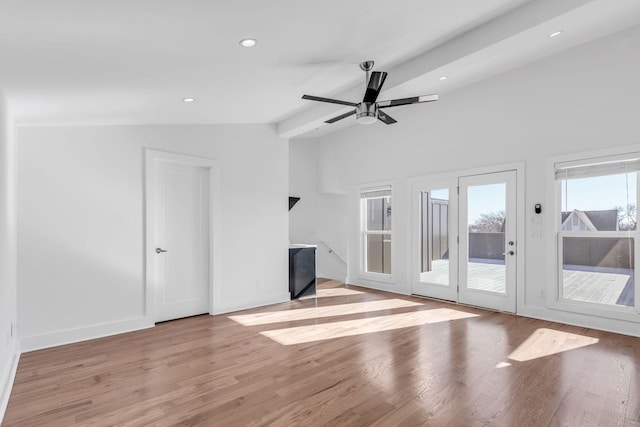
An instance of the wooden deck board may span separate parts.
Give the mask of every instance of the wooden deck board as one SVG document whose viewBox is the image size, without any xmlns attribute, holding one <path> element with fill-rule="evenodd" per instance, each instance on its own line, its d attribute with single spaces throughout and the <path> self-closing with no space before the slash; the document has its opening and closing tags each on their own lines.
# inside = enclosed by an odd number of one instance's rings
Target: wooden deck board
<svg viewBox="0 0 640 427">
<path fill-rule="evenodd" d="M 631 274 L 579 270 L 573 269 L 563 269 L 563 293 L 565 298 L 577 301 L 590 302 L 612 305 L 616 305 L 626 286 L 631 277 Z"/>
<path fill-rule="evenodd" d="M 612 271 L 596 271 L 592 268 L 581 266 L 571 266 L 563 271 L 563 294 L 565 298 L 578 301 L 612 305 L 622 305 L 633 306 L 633 293 L 630 285 L 633 280 L 632 272 L 628 270 Z M 505 266 L 497 263 L 468 262 L 468 287 L 472 289 L 500 293 L 505 293 L 504 279 L 505 275 Z M 434 260 L 432 264 L 432 271 L 420 273 L 421 282 L 449 285 L 449 260 Z"/>
</svg>

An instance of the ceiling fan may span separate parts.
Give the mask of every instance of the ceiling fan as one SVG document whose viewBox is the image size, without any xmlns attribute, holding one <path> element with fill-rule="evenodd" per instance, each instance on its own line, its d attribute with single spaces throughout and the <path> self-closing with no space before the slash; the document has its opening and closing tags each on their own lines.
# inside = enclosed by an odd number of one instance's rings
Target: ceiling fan
<svg viewBox="0 0 640 427">
<path fill-rule="evenodd" d="M 325 123 L 333 123 L 355 114 L 357 122 L 363 124 L 371 124 L 379 120 L 388 125 L 398 122 L 383 111 L 384 108 L 427 102 L 438 101 L 438 95 L 427 95 L 383 101 L 376 101 L 382 87 L 387 76 L 387 72 L 371 71 L 375 61 L 365 61 L 360 64 L 360 68 L 366 73 L 366 90 L 362 102 L 357 103 L 308 95 L 303 95 L 302 99 L 345 105 L 355 107 L 355 109 L 347 113 L 332 118 L 325 121 Z"/>
</svg>

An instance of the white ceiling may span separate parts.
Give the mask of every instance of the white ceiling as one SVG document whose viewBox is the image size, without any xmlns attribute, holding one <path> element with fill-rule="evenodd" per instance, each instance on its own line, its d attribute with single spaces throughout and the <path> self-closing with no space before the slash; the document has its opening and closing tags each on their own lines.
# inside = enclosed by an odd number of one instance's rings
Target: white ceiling
<svg viewBox="0 0 640 427">
<path fill-rule="evenodd" d="M 303 93 L 356 100 L 362 96 L 364 77 L 356 64 L 363 60 L 375 59 L 376 69 L 388 71 L 385 98 L 447 91 L 640 22 L 640 0 L 398 0 L 393 2 L 377 0 L 326 0 L 319 2 L 296 0 L 55 0 L 1 0 L 0 5 L 0 86 L 7 94 L 18 124 L 275 123 L 281 135 L 316 134 L 324 119 L 345 110 L 336 105 L 319 105 L 299 99 Z M 244 37 L 257 37 L 258 45 L 250 50 L 239 47 L 238 41 Z M 561 28 L 566 32 L 551 43 L 547 33 Z M 182 103 L 184 97 L 197 98 L 195 103 Z M 451 77 L 442 83 L 438 78 L 444 73 Z"/>
</svg>

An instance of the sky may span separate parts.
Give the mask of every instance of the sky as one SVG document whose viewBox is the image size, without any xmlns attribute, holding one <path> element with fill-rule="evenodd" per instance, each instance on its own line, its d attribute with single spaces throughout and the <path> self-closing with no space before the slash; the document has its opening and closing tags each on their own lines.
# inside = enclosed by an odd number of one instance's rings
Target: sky
<svg viewBox="0 0 640 427">
<path fill-rule="evenodd" d="M 584 210 L 603 210 L 612 209 L 618 206 L 625 207 L 628 202 L 637 206 L 637 173 L 629 173 L 627 178 L 626 174 L 613 175 L 590 178 L 573 179 L 561 181 L 561 205 L 563 211 L 571 211 L 575 209 Z"/>
<path fill-rule="evenodd" d="M 480 218 L 483 213 L 488 214 L 506 210 L 506 201 L 505 196 L 506 188 L 506 184 L 502 183 L 498 184 L 493 184 L 468 187 L 468 223 L 473 224 Z"/>
</svg>

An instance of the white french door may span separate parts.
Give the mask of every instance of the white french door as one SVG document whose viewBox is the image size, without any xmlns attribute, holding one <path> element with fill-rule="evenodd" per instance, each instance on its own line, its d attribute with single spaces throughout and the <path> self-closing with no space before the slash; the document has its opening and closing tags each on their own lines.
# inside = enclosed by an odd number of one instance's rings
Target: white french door
<svg viewBox="0 0 640 427">
<path fill-rule="evenodd" d="M 412 290 L 415 294 L 449 300 L 466 304 L 510 312 L 516 312 L 516 261 L 517 257 L 516 170 L 461 176 L 414 185 L 413 195 L 419 206 L 418 246 L 418 269 Z"/>
<path fill-rule="evenodd" d="M 458 301 L 457 284 L 458 267 L 457 234 L 458 203 L 457 190 L 458 184 L 457 179 L 430 180 L 428 185 L 419 185 L 413 195 L 419 206 L 413 210 L 419 213 L 419 218 L 413 222 L 419 225 L 417 235 L 419 239 L 417 246 L 419 254 L 417 261 L 418 269 L 417 281 L 414 281 L 412 292 L 415 294 L 453 301 Z"/>
<path fill-rule="evenodd" d="M 517 253 L 516 194 L 516 171 L 506 171 L 497 173 L 460 177 L 459 181 L 460 193 L 459 226 L 459 302 L 509 312 L 516 312 L 516 259 Z"/>
</svg>

